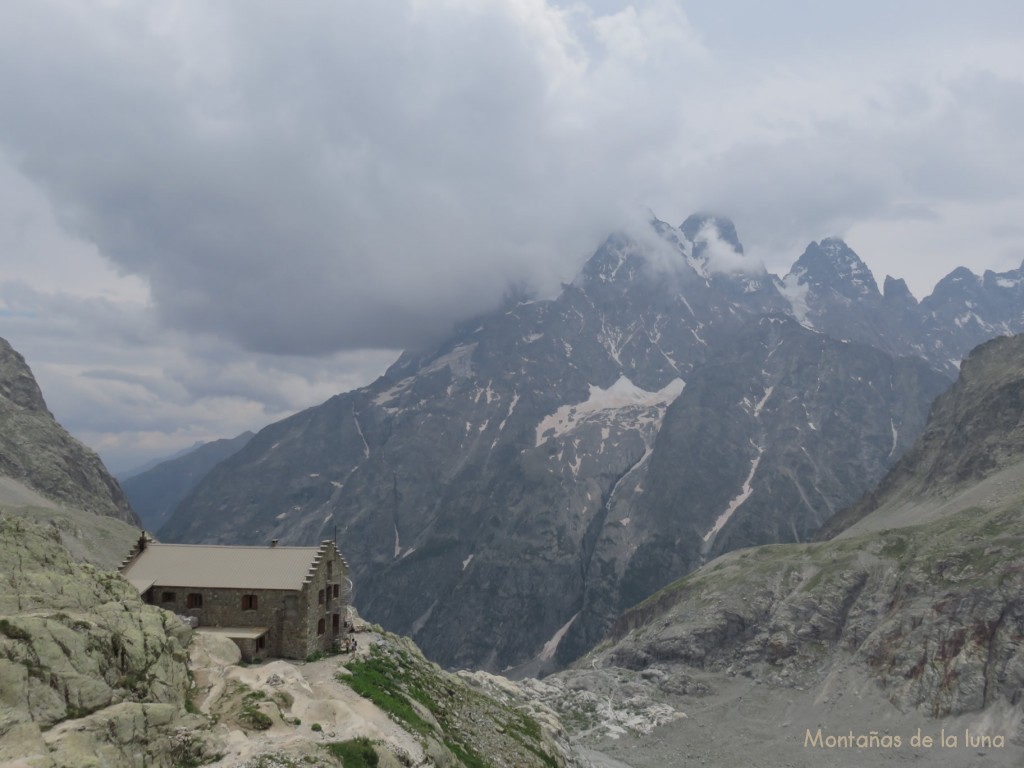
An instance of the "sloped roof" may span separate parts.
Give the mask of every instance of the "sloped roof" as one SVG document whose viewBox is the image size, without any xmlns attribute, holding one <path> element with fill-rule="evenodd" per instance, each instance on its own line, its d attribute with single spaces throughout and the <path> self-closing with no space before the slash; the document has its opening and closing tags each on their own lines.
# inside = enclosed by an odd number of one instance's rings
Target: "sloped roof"
<svg viewBox="0 0 1024 768">
<path fill-rule="evenodd" d="M 172 587 L 300 590 L 325 547 L 333 547 L 333 542 L 326 542 L 319 547 L 258 547 L 148 543 L 143 551 L 123 568 L 122 575 L 132 583 Z"/>
</svg>

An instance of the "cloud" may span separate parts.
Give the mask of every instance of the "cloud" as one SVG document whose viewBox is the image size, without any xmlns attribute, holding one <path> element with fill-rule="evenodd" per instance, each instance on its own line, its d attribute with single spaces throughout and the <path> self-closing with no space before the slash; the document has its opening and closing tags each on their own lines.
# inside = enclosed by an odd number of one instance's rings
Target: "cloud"
<svg viewBox="0 0 1024 768">
<path fill-rule="evenodd" d="M 490 3 L 303 4 L 285 9 L 273 3 L 169 6 L 129 6 L 71 13 L 61 4 L 35 4 L 8 12 L 0 37 L 0 93 L 11 106 L 0 123 L 0 140 L 23 172 L 52 198 L 63 225 L 96 245 L 119 269 L 145 279 L 162 322 L 186 332 L 213 332 L 252 351 L 315 355 L 342 349 L 411 346 L 444 333 L 455 319 L 491 307 L 511 281 L 527 280 L 545 290 L 567 279 L 635 197 L 660 147 L 674 131 L 678 105 L 637 84 L 654 70 L 690 63 L 701 52 L 683 13 L 671 2 L 603 17 L 529 1 Z M 54 44 L 43 58 L 33 42 L 41 29 Z"/>
<path fill-rule="evenodd" d="M 242 354 L 229 342 L 212 335 L 188 335 L 161 327 L 148 305 L 37 291 L 22 283 L 0 282 L 0 334 L 25 356 L 42 389 L 49 409 L 66 429 L 99 452 L 114 471 L 122 470 L 155 456 L 167 455 L 195 443 L 255 430 L 338 393 L 360 387 L 378 376 L 398 355 L 393 349 L 341 352 L 316 358 L 283 357 L 270 354 Z"/>
<path fill-rule="evenodd" d="M 721 237 L 714 220 L 709 220 L 701 228 L 695 237 L 695 242 L 701 246 L 701 257 L 704 262 L 704 268 L 710 274 L 761 274 L 765 272 L 765 265 L 759 257 L 748 255 L 736 249 L 733 244 L 728 242 Z"/>
<path fill-rule="evenodd" d="M 208 3 L 42 0 L 0 8 L 0 300 L 0 331 L 41 362 L 47 392 L 71 423 L 109 442 L 123 429 L 125 445 L 230 434 L 373 378 L 397 349 L 428 343 L 466 316 L 489 310 L 512 283 L 550 293 L 569 280 L 603 238 L 649 208 L 675 225 L 694 210 L 717 210 L 735 220 L 749 260 L 784 273 L 809 240 L 843 234 L 875 270 L 906 278 L 919 296 L 956 263 L 1001 269 L 1024 250 L 1024 234 L 1012 227 L 1022 218 L 1024 55 L 1014 35 L 1024 13 L 1018 3 L 993 3 L 983 14 L 954 3 L 933 14 L 874 0 L 855 5 L 590 0 L 395 0 L 388 3 L 235 1 Z M 713 243 L 716 264 L 730 270 L 748 265 Z"/>
<path fill-rule="evenodd" d="M 161 322 L 189 333 L 213 333 L 254 352 L 317 356 L 342 349 L 411 346 L 443 334 L 455 320 L 493 306 L 511 280 L 549 290 L 570 277 L 591 248 L 638 203 L 678 217 L 707 206 L 733 215 L 745 237 L 779 251 L 870 217 L 886 218 L 897 205 L 920 205 L 923 198 L 1007 195 L 1020 190 L 1012 162 L 999 162 L 1000 152 L 1019 156 L 1020 80 L 968 67 L 978 55 L 953 72 L 894 78 L 886 67 L 909 59 L 898 49 L 883 49 L 857 72 L 843 56 L 812 69 L 722 57 L 677 3 L 664 0 L 602 14 L 579 3 L 561 8 L 538 0 L 422 1 L 360 4 L 331 2 L 115 5 L 48 2 L 7 8 L 0 40 L 1 143 L 53 202 L 64 225 L 91 243 L 120 270 L 145 280 Z"/>
</svg>

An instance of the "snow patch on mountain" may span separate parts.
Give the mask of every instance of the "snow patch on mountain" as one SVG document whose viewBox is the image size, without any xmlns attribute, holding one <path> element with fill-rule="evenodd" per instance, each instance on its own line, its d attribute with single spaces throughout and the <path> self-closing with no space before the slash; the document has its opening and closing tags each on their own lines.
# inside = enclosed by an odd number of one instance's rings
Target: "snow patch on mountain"
<svg viewBox="0 0 1024 768">
<path fill-rule="evenodd" d="M 537 658 L 543 661 L 547 661 L 553 658 L 559 644 L 578 616 L 578 611 L 565 623 L 543 647 Z"/>
<path fill-rule="evenodd" d="M 736 511 L 752 494 L 752 481 L 758 469 L 764 450 L 762 446 L 757 446 L 757 454 L 751 461 L 749 473 L 742 486 L 741 493 L 731 500 L 725 511 L 717 518 L 713 526 L 703 537 L 704 543 L 709 543 L 728 522 Z"/>
<path fill-rule="evenodd" d="M 407 389 L 413 384 L 416 378 L 411 376 L 403 379 L 393 386 L 377 395 L 374 399 L 374 404 L 383 408 L 387 411 L 392 412 L 399 410 L 393 407 L 389 407 L 387 404 L 396 399 Z"/>
<path fill-rule="evenodd" d="M 552 414 L 543 418 L 536 430 L 536 446 L 538 447 L 551 437 L 566 434 L 585 418 L 604 411 L 616 411 L 627 408 L 637 408 L 666 407 L 682 393 L 685 383 L 679 378 L 673 380 L 657 392 L 649 392 L 635 385 L 630 379 L 623 375 L 608 390 L 590 384 L 588 399 L 580 403 L 563 405 Z"/>
<path fill-rule="evenodd" d="M 447 366 L 454 376 L 462 378 L 468 378 L 472 376 L 471 357 L 477 346 L 477 342 L 466 344 L 460 344 L 444 355 L 440 356 L 420 371 L 420 376 L 441 370 Z"/>
<path fill-rule="evenodd" d="M 781 280 L 776 283 L 777 290 L 789 303 L 794 317 L 803 327 L 813 328 L 813 323 L 808 319 L 809 311 L 807 299 L 810 288 L 809 284 L 801 281 L 804 273 L 801 269 L 787 275 Z"/>
</svg>

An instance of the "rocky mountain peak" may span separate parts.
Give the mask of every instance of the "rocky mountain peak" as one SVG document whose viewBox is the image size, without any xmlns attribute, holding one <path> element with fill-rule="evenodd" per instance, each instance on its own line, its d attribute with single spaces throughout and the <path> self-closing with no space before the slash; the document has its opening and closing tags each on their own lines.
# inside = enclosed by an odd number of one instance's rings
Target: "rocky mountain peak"
<svg viewBox="0 0 1024 768">
<path fill-rule="evenodd" d="M 625 233 L 616 233 L 610 235 L 583 267 L 573 284 L 578 286 L 610 283 L 632 278 L 638 275 L 644 264 L 645 260 L 642 247 Z"/>
<path fill-rule="evenodd" d="M 679 227 L 674 227 L 652 215 L 649 224 L 652 231 L 615 233 L 609 237 L 586 263 L 573 284 L 578 287 L 613 284 L 622 286 L 634 283 L 653 265 L 655 272 L 674 273 L 685 281 L 694 275 L 707 281 L 722 276 L 743 278 L 741 284 L 752 284 L 746 292 L 760 288 L 768 274 L 762 260 L 745 254 L 734 225 L 728 218 L 707 214 L 693 214 Z"/>
<path fill-rule="evenodd" d="M 912 294 L 905 280 L 903 279 L 896 279 L 887 275 L 884 281 L 883 288 L 883 298 L 889 302 L 910 304 L 915 306 L 918 302 Z"/>
<path fill-rule="evenodd" d="M 698 213 L 677 228 L 651 216 L 638 228 L 611 235 L 558 297 L 507 304 L 464 325 L 437 348 L 403 356 L 379 381 L 267 427 L 237 454 L 214 468 L 181 503 L 159 533 L 166 540 L 214 543 L 318 541 L 338 530 L 360 587 L 360 609 L 374 621 L 412 635 L 425 651 L 443 664 L 497 670 L 520 665 L 562 665 L 600 639 L 609 621 L 623 608 L 725 548 L 802 539 L 873 485 L 920 433 L 929 403 L 954 374 L 975 333 L 986 333 L 986 326 L 956 324 L 963 311 L 934 315 L 893 280 L 888 291 L 909 303 L 884 302 L 869 270 L 841 239 L 813 243 L 786 283 L 754 271 L 756 257 L 743 253 L 731 221 Z M 984 316 L 1000 323 L 1019 317 L 996 308 Z M 776 319 L 781 312 L 815 332 Z"/>
<path fill-rule="evenodd" d="M 991 270 L 986 270 L 983 275 L 982 279 L 982 283 L 987 289 L 1006 290 L 1020 290 L 1024 283 L 1024 264 L 1021 268 L 1003 273 L 997 273 Z"/>
<path fill-rule="evenodd" d="M 812 242 L 794 265 L 786 279 L 786 283 L 793 282 L 808 285 L 813 292 L 833 291 L 850 299 L 874 298 L 880 296 L 875 278 L 865 263 L 842 239 L 831 237 L 818 242 Z"/>
<path fill-rule="evenodd" d="M 677 230 L 689 245 L 688 264 L 704 279 L 713 279 L 720 276 L 739 277 L 746 293 L 760 291 L 768 275 L 763 261 L 758 257 L 746 254 L 737 234 L 735 226 L 730 219 L 715 214 L 699 213 L 688 217 Z"/>
<path fill-rule="evenodd" d="M 47 409 L 41 392 L 25 359 L 4 340 L 0 338 L 0 479 L 9 478 L 15 485 L 23 486 L 42 495 L 49 502 L 66 505 L 94 514 L 113 517 L 133 525 L 140 524 L 114 478 L 110 476 L 97 455 L 66 432 Z M 8 500 L 0 493 L 0 504 Z"/>
<path fill-rule="evenodd" d="M 966 267 L 958 267 L 939 281 L 930 297 L 934 301 L 952 295 L 959 296 L 964 293 L 976 293 L 982 288 L 982 279 Z"/>
<path fill-rule="evenodd" d="M 681 224 L 679 228 L 689 241 L 697 245 L 702 244 L 706 245 L 709 235 L 713 233 L 718 239 L 730 245 L 736 253 L 743 254 L 744 250 L 739 238 L 734 224 L 729 218 L 715 214 L 707 213 L 696 213 L 691 215 Z"/>
<path fill-rule="evenodd" d="M 49 413 L 41 392 L 31 372 L 22 355 L 12 348 L 6 340 L 0 338 L 0 398 L 4 398 L 15 405 L 28 410 Z"/>
</svg>

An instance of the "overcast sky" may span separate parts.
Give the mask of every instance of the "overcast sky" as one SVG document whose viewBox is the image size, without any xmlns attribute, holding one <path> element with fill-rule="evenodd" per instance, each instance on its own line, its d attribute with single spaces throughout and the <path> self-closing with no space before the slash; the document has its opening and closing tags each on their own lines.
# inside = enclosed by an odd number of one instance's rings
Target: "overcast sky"
<svg viewBox="0 0 1024 768">
<path fill-rule="evenodd" d="M 878 277 L 905 277 L 919 299 L 956 266 L 1004 271 L 1024 260 L 1024 3 L 1009 2 L 834 2 L 462 0 L 164 2 L 18 0 L 0 5 L 0 333 L 27 357 L 57 418 L 119 470 L 205 439 L 235 435 L 370 381 L 405 348 L 444 331 L 453 320 L 492 307 L 511 281 L 549 292 L 570 279 L 604 236 L 643 209 L 677 225 L 695 209 L 731 215 L 747 250 L 783 275 L 809 241 L 839 234 L 859 252 Z"/>
</svg>

